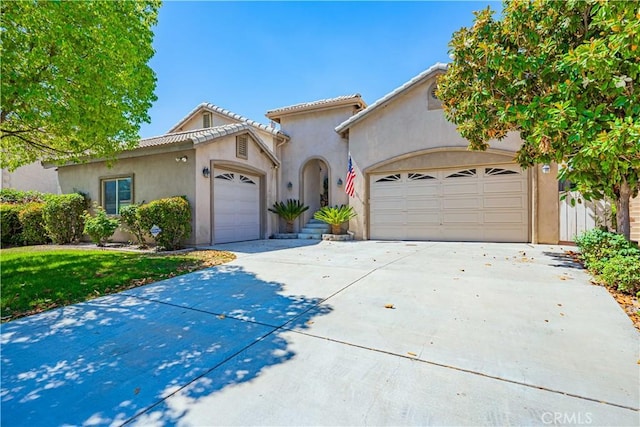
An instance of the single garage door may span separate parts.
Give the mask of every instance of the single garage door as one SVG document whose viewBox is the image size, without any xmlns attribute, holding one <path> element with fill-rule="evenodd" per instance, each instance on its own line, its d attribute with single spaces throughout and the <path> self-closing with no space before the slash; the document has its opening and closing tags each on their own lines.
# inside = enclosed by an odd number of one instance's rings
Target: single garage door
<svg viewBox="0 0 640 427">
<path fill-rule="evenodd" d="M 528 242 L 528 227 L 527 176 L 517 165 L 495 165 L 454 169 L 376 174 L 370 176 L 370 239 L 393 240 L 491 241 L 500 242 Z"/>
<path fill-rule="evenodd" d="M 222 243 L 260 239 L 259 176 L 220 169 L 215 169 L 213 183 L 213 198 L 214 202 L 213 211 L 213 243 Z"/>
</svg>

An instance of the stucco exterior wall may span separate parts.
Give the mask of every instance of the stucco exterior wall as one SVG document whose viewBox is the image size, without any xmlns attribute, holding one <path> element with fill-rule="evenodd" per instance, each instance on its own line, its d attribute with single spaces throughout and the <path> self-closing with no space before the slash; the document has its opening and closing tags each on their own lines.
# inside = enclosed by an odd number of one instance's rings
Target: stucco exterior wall
<svg viewBox="0 0 640 427">
<path fill-rule="evenodd" d="M 122 159 L 109 168 L 105 162 L 99 162 L 58 167 L 58 175 L 62 193 L 70 193 L 78 191 L 88 194 L 92 201 L 101 203 L 101 179 L 120 176 L 133 175 L 133 203 L 140 203 L 173 196 L 186 196 L 192 207 L 192 229 L 196 220 L 194 208 L 197 202 L 194 182 L 195 172 L 195 153 L 192 149 L 167 153 L 139 157 Z M 119 230 L 113 237 L 113 241 L 128 241 L 131 236 Z M 187 163 L 176 162 L 175 157 L 187 156 Z M 191 244 L 195 243 L 195 232 L 186 243 Z"/>
<path fill-rule="evenodd" d="M 312 175 L 309 170 L 305 181 L 304 165 L 315 159 L 323 161 L 327 164 L 328 168 L 329 205 L 348 204 L 348 198 L 344 190 L 348 158 L 348 149 L 347 142 L 334 131 L 335 127 L 353 114 L 354 106 L 345 106 L 336 108 L 313 112 L 309 112 L 281 117 L 281 129 L 291 137 L 291 141 L 282 146 L 279 153 L 282 163 L 280 200 L 285 200 L 289 198 L 298 199 L 308 205 L 313 204 L 311 197 L 319 199 L 319 186 L 308 182 Z M 303 226 L 313 215 L 314 211 L 310 208 L 299 220 L 297 226 Z M 338 179 L 342 179 L 343 185 L 338 185 Z M 292 182 L 292 189 L 288 188 L 288 182 Z"/>
<path fill-rule="evenodd" d="M 60 193 L 60 187 L 58 183 L 58 175 L 55 168 L 44 169 L 40 162 L 36 162 L 18 168 L 11 173 L 6 169 L 2 169 L 2 175 L 1 188 L 10 188 L 23 191 L 37 191 L 45 193 L 51 193 L 55 194 Z"/>
<path fill-rule="evenodd" d="M 217 167 L 247 172 L 261 176 L 261 193 L 260 209 L 261 215 L 261 238 L 267 238 L 277 230 L 277 217 L 266 210 L 277 200 L 277 170 L 271 159 L 264 153 L 251 137 L 248 147 L 248 159 L 236 158 L 236 136 L 232 135 L 217 140 L 213 142 L 196 146 L 195 191 L 198 195 L 195 208 L 196 225 L 194 231 L 196 245 L 207 245 L 211 244 L 212 226 L 212 200 L 214 188 L 213 170 Z M 201 172 L 207 166 L 211 172 L 211 177 L 205 178 Z"/>
<path fill-rule="evenodd" d="M 550 164 L 551 169 L 548 174 L 544 174 L 540 165 L 535 166 L 532 170 L 533 179 L 537 180 L 537 185 L 531 185 L 537 189 L 536 193 L 533 197 L 537 197 L 537 200 L 532 198 L 532 207 L 535 213 L 534 215 L 535 223 L 533 226 L 533 236 L 532 240 L 534 243 L 555 244 L 559 242 L 560 227 L 559 208 L 559 197 L 557 176 L 558 170 L 557 164 Z"/>
</svg>

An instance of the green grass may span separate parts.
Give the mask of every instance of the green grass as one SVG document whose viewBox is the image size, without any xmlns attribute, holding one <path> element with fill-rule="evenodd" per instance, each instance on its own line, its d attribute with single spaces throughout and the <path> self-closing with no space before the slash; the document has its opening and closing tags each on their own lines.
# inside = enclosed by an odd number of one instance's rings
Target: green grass
<svg viewBox="0 0 640 427">
<path fill-rule="evenodd" d="M 55 249 L 32 247 L 0 249 L 1 277 L 0 287 L 1 315 L 3 321 L 86 300 L 138 286 L 228 261 L 234 258 L 232 254 L 216 251 L 196 252 L 187 254 L 166 256 L 101 250 Z M 219 262 L 212 261 L 216 256 Z"/>
</svg>

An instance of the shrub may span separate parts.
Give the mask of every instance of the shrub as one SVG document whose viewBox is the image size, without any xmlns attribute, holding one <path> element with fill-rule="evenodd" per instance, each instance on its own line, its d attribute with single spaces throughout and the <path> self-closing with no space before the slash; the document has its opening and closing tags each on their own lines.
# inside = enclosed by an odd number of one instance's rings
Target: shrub
<svg viewBox="0 0 640 427">
<path fill-rule="evenodd" d="M 272 208 L 269 208 L 268 211 L 275 213 L 286 222 L 286 233 L 293 233 L 293 227 L 295 219 L 301 215 L 304 212 L 310 208 L 296 199 L 289 199 L 285 202 L 275 202 Z"/>
<path fill-rule="evenodd" d="M 46 196 L 45 194 L 35 191 L 22 191 L 8 188 L 10 189 L 0 189 L 0 202 L 4 203 L 19 204 L 23 204 L 33 202 L 43 202 Z"/>
<path fill-rule="evenodd" d="M 44 203 L 34 202 L 23 206 L 23 208 L 19 213 L 19 220 L 22 226 L 21 243 L 28 245 L 46 244 L 49 241 L 46 229 L 45 228 L 43 215 Z"/>
<path fill-rule="evenodd" d="M 138 246 L 142 248 L 146 247 L 145 235 L 145 231 L 142 226 L 139 213 L 139 209 L 140 205 L 133 204 L 131 205 L 121 207 L 119 212 L 121 220 L 121 224 L 124 231 L 131 233 L 134 237 L 136 241 L 135 242 Z"/>
<path fill-rule="evenodd" d="M 189 203 L 185 197 L 173 197 L 163 199 L 155 200 L 138 208 L 138 212 L 142 229 L 149 233 L 151 228 L 156 225 L 162 230 L 155 238 L 156 242 L 166 250 L 173 250 L 180 247 L 180 242 L 190 236 L 191 230 L 191 208 Z"/>
<path fill-rule="evenodd" d="M 638 250 L 637 246 L 632 245 L 631 242 L 627 241 L 624 236 L 599 229 L 593 229 L 583 233 L 574 240 L 580 249 L 582 257 L 587 268 L 597 274 L 601 272 L 609 259 L 619 254 L 631 254 Z"/>
<path fill-rule="evenodd" d="M 626 239 L 621 235 L 604 231 L 599 229 L 594 229 L 580 235 L 575 240 L 580 249 L 582 258 L 587 268 L 602 281 L 604 285 L 617 288 L 620 292 L 633 293 L 640 292 L 640 248 Z"/>
<path fill-rule="evenodd" d="M 341 225 L 357 215 L 356 214 L 351 206 L 342 205 L 338 206 L 332 207 L 327 206 L 323 207 L 314 214 L 314 218 L 331 225 L 332 234 L 341 234 Z"/>
<path fill-rule="evenodd" d="M 20 244 L 20 235 L 22 231 L 22 227 L 19 218 L 19 214 L 25 205 L 15 204 L 4 204 L 0 204 L 1 242 L 2 246 L 9 245 L 15 245 Z"/>
<path fill-rule="evenodd" d="M 92 241 L 94 243 L 98 246 L 104 246 L 110 236 L 111 237 L 119 225 L 119 221 L 117 219 L 108 217 L 105 210 L 100 206 L 94 203 L 94 209 L 95 215 L 93 216 L 86 210 L 83 216 L 84 218 L 84 233 L 88 234 Z"/>
<path fill-rule="evenodd" d="M 74 193 L 75 194 L 51 195 L 47 196 L 43 212 L 43 216 L 46 230 L 54 243 L 63 244 L 72 242 L 81 238 L 84 227 L 84 212 L 87 207 L 85 199 L 82 194 Z"/>
<path fill-rule="evenodd" d="M 620 254 L 613 257 L 604 265 L 600 278 L 607 285 L 616 287 L 619 291 L 632 294 L 636 294 L 640 292 L 640 255 L 626 255 Z"/>
</svg>

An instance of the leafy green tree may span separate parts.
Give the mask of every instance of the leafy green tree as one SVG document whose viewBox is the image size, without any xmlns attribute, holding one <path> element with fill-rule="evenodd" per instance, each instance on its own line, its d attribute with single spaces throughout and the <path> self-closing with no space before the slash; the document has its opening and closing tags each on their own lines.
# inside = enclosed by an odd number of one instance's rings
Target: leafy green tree
<svg viewBox="0 0 640 427">
<path fill-rule="evenodd" d="M 446 74 L 439 79 L 437 94 L 442 101 L 447 118 L 456 124 L 461 135 L 470 141 L 470 149 L 485 150 L 490 140 L 504 138 L 511 130 L 519 133 L 524 142 L 517 154 L 517 161 L 524 167 L 555 161 L 561 165 L 559 178 L 572 181 L 587 199 L 608 197 L 616 203 L 618 232 L 630 238 L 629 199 L 639 193 L 640 168 L 640 6 L 630 1 L 564 0 L 560 1 L 504 1 L 501 20 L 495 19 L 490 8 L 475 13 L 474 26 L 457 30 L 449 44 L 453 59 Z"/>
<path fill-rule="evenodd" d="M 23 0 L 0 2 L 1 66 L 0 146 L 2 153 L 0 165 L 12 169 L 37 160 L 76 160 L 86 155 L 112 158 L 121 150 L 136 146 L 140 124 L 149 121 L 148 110 L 155 99 L 155 74 L 147 64 L 154 53 L 151 43 L 153 38 L 152 26 L 156 23 L 160 0 L 119 1 L 49 1 Z"/>
</svg>

